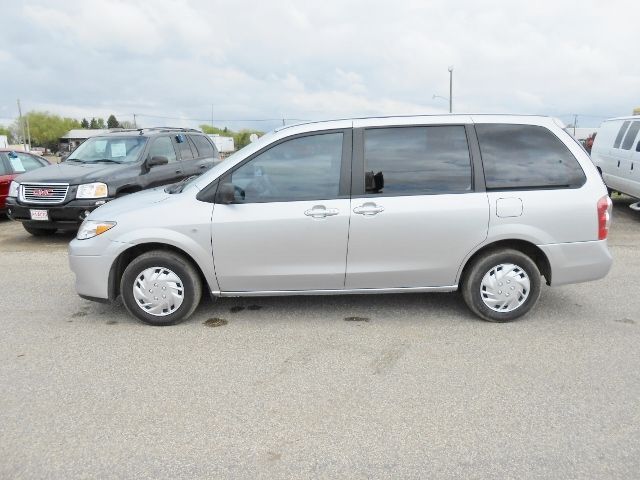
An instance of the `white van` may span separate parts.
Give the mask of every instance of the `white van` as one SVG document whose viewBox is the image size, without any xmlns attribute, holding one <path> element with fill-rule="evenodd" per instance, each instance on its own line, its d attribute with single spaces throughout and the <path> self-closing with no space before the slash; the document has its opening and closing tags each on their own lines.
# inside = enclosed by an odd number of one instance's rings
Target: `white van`
<svg viewBox="0 0 640 480">
<path fill-rule="evenodd" d="M 591 151 L 592 160 L 600 172 L 605 183 L 610 190 L 619 192 L 640 199 L 640 116 L 630 116 L 606 120 L 599 129 Z M 640 201 L 631 206 L 634 210 L 640 210 Z"/>
</svg>

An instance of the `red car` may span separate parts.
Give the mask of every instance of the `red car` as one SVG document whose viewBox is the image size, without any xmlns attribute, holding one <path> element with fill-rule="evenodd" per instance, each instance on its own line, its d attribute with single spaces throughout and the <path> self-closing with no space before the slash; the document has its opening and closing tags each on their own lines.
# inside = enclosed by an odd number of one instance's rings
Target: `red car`
<svg viewBox="0 0 640 480">
<path fill-rule="evenodd" d="M 32 154 L 24 152 L 5 149 L 0 149 L 0 215 L 4 215 L 6 210 L 6 199 L 9 192 L 9 188 L 12 181 L 15 177 L 22 173 L 46 166 L 51 165 L 45 158 Z"/>
</svg>

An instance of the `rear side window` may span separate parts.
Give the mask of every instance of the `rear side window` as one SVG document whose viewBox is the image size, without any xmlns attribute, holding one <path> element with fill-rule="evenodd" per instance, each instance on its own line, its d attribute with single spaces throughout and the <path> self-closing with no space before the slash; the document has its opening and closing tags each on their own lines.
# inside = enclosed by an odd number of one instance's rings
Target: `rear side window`
<svg viewBox="0 0 640 480">
<path fill-rule="evenodd" d="M 471 188 L 471 163 L 466 134 L 464 126 L 429 126 L 427 127 L 402 127 L 367 129 L 365 133 L 364 148 L 365 174 L 365 192 L 369 194 L 390 195 L 424 195 L 442 193 L 454 193 L 469 192 Z"/>
<path fill-rule="evenodd" d="M 614 142 L 614 148 L 619 148 L 625 133 L 630 123 L 630 121 L 625 121 L 620 128 Z"/>
<path fill-rule="evenodd" d="M 206 137 L 198 135 L 190 136 L 190 137 L 194 144 L 198 152 L 198 157 L 215 157 L 214 147 L 211 143 Z"/>
<path fill-rule="evenodd" d="M 184 134 L 176 135 L 176 139 L 177 147 L 180 153 L 181 160 L 185 161 L 190 160 L 194 158 L 194 154 L 192 151 L 187 138 Z"/>
<path fill-rule="evenodd" d="M 0 176 L 4 175 L 8 175 L 10 173 L 3 158 L 4 154 L 0 154 Z"/>
<path fill-rule="evenodd" d="M 630 150 L 632 146 L 640 128 L 640 121 L 633 121 L 626 134 L 622 143 L 621 148 L 625 150 Z"/>
<path fill-rule="evenodd" d="M 571 152 L 554 134 L 544 127 L 528 125 L 494 124 L 477 124 L 476 128 L 481 152 L 487 189 L 493 190 L 508 189 L 575 188 L 583 185 L 586 179 L 584 172 Z"/>
</svg>

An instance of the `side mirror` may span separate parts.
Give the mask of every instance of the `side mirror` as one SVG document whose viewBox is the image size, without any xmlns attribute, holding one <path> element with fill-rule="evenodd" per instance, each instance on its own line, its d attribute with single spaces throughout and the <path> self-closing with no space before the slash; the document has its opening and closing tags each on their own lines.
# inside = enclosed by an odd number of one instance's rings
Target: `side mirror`
<svg viewBox="0 0 640 480">
<path fill-rule="evenodd" d="M 168 158 L 163 156 L 154 156 L 147 161 L 147 167 L 152 168 L 150 167 L 161 165 L 165 165 L 169 163 Z"/>
<path fill-rule="evenodd" d="M 218 187 L 215 197 L 215 203 L 220 204 L 226 204 L 226 205 L 235 203 L 235 188 L 233 184 L 229 183 L 221 183 Z"/>
</svg>

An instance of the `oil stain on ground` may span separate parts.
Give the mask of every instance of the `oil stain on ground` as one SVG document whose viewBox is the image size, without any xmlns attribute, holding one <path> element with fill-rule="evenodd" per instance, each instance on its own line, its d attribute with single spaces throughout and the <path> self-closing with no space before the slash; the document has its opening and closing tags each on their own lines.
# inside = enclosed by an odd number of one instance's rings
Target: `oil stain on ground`
<svg viewBox="0 0 640 480">
<path fill-rule="evenodd" d="M 351 322 L 369 322 L 370 320 L 370 318 L 366 317 L 354 316 L 344 317 L 344 321 Z"/>
<path fill-rule="evenodd" d="M 613 320 L 618 323 L 631 324 L 636 324 L 636 321 L 632 319 L 628 318 L 621 318 L 623 319 L 619 319 Z"/>
<path fill-rule="evenodd" d="M 118 321 L 112 320 L 108 320 L 110 321 L 104 322 L 108 325 L 113 325 L 118 324 Z"/>
<path fill-rule="evenodd" d="M 70 316 L 73 318 L 78 318 L 83 317 L 87 315 L 87 312 L 83 311 L 79 311 L 74 313 Z"/>
<path fill-rule="evenodd" d="M 255 311 L 259 310 L 263 308 L 261 305 L 257 305 L 253 304 L 255 305 L 249 305 L 247 308 L 248 310 Z"/>
<path fill-rule="evenodd" d="M 230 312 L 233 313 L 237 313 L 244 310 L 246 308 L 243 306 L 234 306 L 230 308 Z"/>
<path fill-rule="evenodd" d="M 212 327 L 218 327 L 223 326 L 228 324 L 227 320 L 215 317 L 207 320 L 203 323 L 205 326 Z"/>
</svg>

